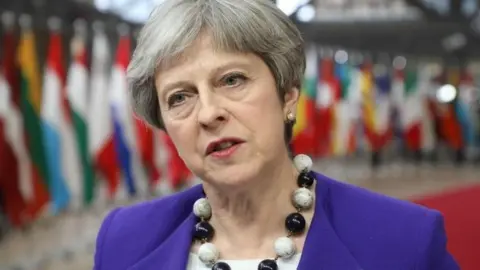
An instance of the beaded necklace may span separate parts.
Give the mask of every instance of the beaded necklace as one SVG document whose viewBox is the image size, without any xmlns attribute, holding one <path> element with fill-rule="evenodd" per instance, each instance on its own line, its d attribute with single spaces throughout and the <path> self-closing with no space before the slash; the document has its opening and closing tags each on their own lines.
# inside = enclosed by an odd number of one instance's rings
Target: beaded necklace
<svg viewBox="0 0 480 270">
<path fill-rule="evenodd" d="M 258 266 L 258 270 L 278 270 L 277 260 L 280 258 L 285 259 L 291 258 L 297 252 L 295 244 L 291 237 L 300 235 L 305 232 L 306 226 L 306 221 L 302 212 L 311 208 L 314 202 L 314 194 L 311 190 L 315 178 L 311 171 L 312 165 L 312 160 L 307 155 L 299 155 L 294 158 L 294 164 L 299 173 L 297 180 L 298 188 L 292 194 L 292 202 L 297 211 L 288 215 L 285 220 L 285 227 L 287 232 L 287 236 L 281 237 L 275 241 L 274 246 L 276 257 L 272 259 L 266 259 L 261 261 Z M 207 198 L 199 198 L 194 204 L 193 211 L 198 220 L 194 228 L 194 240 L 199 241 L 201 245 L 198 250 L 198 257 L 202 262 L 213 270 L 231 270 L 231 267 L 225 262 L 219 261 L 220 253 L 214 244 L 210 243 L 214 236 L 215 232 L 214 228 L 209 222 L 212 215 L 212 210 Z"/>
</svg>

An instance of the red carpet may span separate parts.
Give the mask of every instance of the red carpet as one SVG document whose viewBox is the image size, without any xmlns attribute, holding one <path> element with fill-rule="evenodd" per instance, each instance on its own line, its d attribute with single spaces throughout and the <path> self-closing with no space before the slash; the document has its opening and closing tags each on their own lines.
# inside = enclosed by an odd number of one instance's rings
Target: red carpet
<svg viewBox="0 0 480 270">
<path fill-rule="evenodd" d="M 443 213 L 445 220 L 445 224 L 448 237 L 448 247 L 450 252 L 454 255 L 462 270 L 480 270 L 480 186 L 471 186 L 473 187 L 464 188 L 457 190 L 434 195 L 415 200 L 415 202 L 430 208 L 436 209 Z"/>
</svg>

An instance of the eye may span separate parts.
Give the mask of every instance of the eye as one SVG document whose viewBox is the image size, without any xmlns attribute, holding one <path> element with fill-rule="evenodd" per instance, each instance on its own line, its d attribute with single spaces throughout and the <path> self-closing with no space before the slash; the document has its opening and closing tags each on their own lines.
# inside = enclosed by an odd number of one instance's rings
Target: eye
<svg viewBox="0 0 480 270">
<path fill-rule="evenodd" d="M 183 92 L 178 92 L 169 96 L 168 100 L 167 100 L 169 108 L 178 106 L 184 103 L 188 97 L 188 94 Z"/>
<path fill-rule="evenodd" d="M 231 87 L 235 87 L 240 85 L 246 81 L 248 79 L 243 74 L 237 73 L 233 73 L 235 74 L 229 74 L 223 77 L 221 81 L 224 86 Z"/>
</svg>

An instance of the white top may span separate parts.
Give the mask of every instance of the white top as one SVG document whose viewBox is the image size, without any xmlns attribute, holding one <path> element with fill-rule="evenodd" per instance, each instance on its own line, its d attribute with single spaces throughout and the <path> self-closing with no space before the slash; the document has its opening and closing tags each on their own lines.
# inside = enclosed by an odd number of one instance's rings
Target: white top
<svg viewBox="0 0 480 270">
<path fill-rule="evenodd" d="M 221 260 L 228 263 L 232 270 L 247 270 L 258 269 L 258 264 L 263 260 L 259 259 L 254 259 L 250 260 Z M 279 270 L 296 270 L 300 261 L 301 255 L 300 253 L 287 260 L 280 259 L 277 261 Z M 198 254 L 190 253 L 189 259 L 187 267 L 187 270 L 211 270 L 211 267 L 208 267 L 203 264 L 198 257 Z"/>
</svg>

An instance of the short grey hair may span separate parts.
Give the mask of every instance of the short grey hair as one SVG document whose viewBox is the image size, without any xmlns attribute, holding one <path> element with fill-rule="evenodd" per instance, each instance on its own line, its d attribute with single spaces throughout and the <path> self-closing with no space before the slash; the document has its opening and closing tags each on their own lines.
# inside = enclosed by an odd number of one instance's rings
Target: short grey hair
<svg viewBox="0 0 480 270">
<path fill-rule="evenodd" d="M 138 42 L 128 69 L 127 76 L 133 109 L 137 116 L 157 128 L 164 129 L 158 98 L 155 86 L 155 75 L 158 68 L 166 67 L 186 50 L 203 32 L 210 35 L 217 49 L 230 52 L 252 53 L 262 58 L 273 74 L 279 95 L 282 101 L 285 93 L 294 87 L 301 88 L 305 66 L 304 42 L 298 29 L 292 21 L 270 0 L 166 0 L 155 8 L 138 36 Z M 290 142 L 292 125 L 287 125 L 286 136 Z"/>
</svg>

